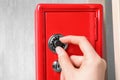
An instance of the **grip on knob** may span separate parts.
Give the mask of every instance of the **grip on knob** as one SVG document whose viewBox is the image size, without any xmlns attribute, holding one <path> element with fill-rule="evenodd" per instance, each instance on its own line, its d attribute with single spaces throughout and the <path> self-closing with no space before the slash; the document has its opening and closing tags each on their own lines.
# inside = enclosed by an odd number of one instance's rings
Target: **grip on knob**
<svg viewBox="0 0 120 80">
<path fill-rule="evenodd" d="M 59 39 L 60 37 L 64 37 L 60 34 L 55 34 L 51 36 L 48 41 L 48 45 L 51 51 L 56 52 L 55 49 L 57 46 L 60 46 L 64 49 L 66 49 L 68 45 L 69 44 L 66 44 L 62 43 Z"/>
</svg>

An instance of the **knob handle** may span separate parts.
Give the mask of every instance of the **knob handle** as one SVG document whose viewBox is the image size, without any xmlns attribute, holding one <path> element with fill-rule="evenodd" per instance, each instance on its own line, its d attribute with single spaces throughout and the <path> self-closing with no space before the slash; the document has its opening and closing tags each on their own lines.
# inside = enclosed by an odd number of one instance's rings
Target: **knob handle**
<svg viewBox="0 0 120 80">
<path fill-rule="evenodd" d="M 62 69 L 61 68 L 58 62 L 59 61 L 54 61 L 52 66 L 54 71 L 57 72 L 61 72 Z"/>
</svg>

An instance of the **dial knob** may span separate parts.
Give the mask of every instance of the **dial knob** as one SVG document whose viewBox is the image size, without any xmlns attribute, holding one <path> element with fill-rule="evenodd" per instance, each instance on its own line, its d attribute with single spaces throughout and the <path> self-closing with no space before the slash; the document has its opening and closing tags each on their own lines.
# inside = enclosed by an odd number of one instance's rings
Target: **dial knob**
<svg viewBox="0 0 120 80">
<path fill-rule="evenodd" d="M 55 34 L 51 36 L 48 41 L 48 45 L 51 51 L 52 51 L 56 53 L 55 48 L 58 46 L 63 47 L 61 48 L 66 49 L 68 45 L 69 44 L 65 44 L 63 43 L 58 39 L 61 37 L 63 37 L 63 35 L 59 34 Z"/>
</svg>

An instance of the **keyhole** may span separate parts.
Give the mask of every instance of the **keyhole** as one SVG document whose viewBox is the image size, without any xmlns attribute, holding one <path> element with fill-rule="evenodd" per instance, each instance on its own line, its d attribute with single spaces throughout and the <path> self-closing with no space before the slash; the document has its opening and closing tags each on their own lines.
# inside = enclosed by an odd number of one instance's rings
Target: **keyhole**
<svg viewBox="0 0 120 80">
<path fill-rule="evenodd" d="M 61 68 L 58 62 L 59 61 L 54 61 L 52 66 L 54 71 L 57 72 L 61 72 Z"/>
</svg>

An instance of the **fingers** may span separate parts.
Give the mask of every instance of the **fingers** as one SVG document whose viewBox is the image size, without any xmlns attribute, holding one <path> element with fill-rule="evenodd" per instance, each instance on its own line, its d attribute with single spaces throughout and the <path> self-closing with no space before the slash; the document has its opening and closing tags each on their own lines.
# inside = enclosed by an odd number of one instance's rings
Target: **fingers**
<svg viewBox="0 0 120 80">
<path fill-rule="evenodd" d="M 65 80 L 65 78 L 63 72 L 61 72 L 60 76 L 60 80 Z"/>
<path fill-rule="evenodd" d="M 94 50 L 92 46 L 86 38 L 87 37 L 81 36 L 64 36 L 66 37 L 61 37 L 60 40 L 61 42 L 66 43 L 70 43 L 74 44 L 79 45 L 79 46 L 81 50 L 85 56 L 92 57 L 97 55 L 95 50 Z"/>
<path fill-rule="evenodd" d="M 82 62 L 84 58 L 83 56 L 77 56 L 73 55 L 71 56 L 70 57 L 72 63 L 73 63 L 75 67 L 79 68 L 82 63 Z"/>
<path fill-rule="evenodd" d="M 69 76 L 70 72 L 71 74 L 70 70 L 71 72 L 74 68 L 70 60 L 70 59 L 64 49 L 60 47 L 58 47 L 57 46 L 56 51 L 58 55 L 58 60 L 60 65 L 62 69 L 62 71 L 64 74 L 65 75 Z"/>
<path fill-rule="evenodd" d="M 65 36 L 60 38 L 60 42 L 61 41 L 64 43 L 70 43 L 78 45 L 80 42 L 80 40 L 84 38 L 83 36 L 75 36 L 69 35 L 71 36 Z"/>
</svg>

